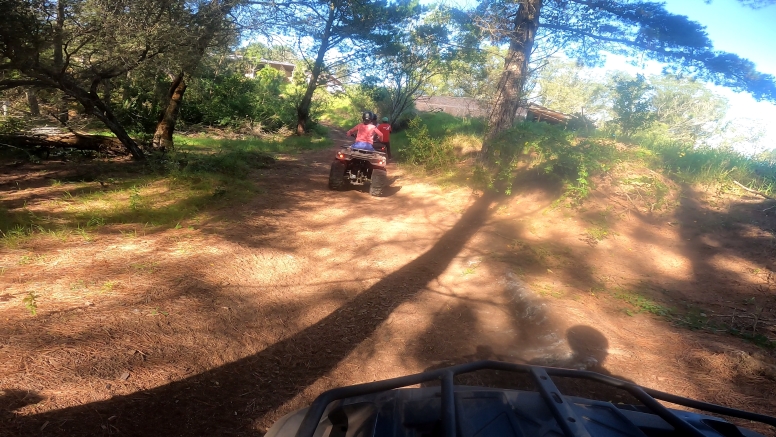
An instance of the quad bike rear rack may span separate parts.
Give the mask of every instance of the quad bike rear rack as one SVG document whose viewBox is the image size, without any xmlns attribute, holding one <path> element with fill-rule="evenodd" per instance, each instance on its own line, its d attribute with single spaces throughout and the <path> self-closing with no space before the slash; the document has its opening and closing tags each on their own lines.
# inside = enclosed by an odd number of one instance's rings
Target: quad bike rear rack
<svg viewBox="0 0 776 437">
<path fill-rule="evenodd" d="M 706 412 L 759 422 L 776 427 L 776 418 L 759 414 L 699 401 L 647 388 L 612 377 L 589 371 L 567 369 L 492 361 L 478 361 L 397 378 L 333 389 L 325 392 L 318 396 L 309 408 L 297 432 L 296 437 L 312 437 L 328 406 L 331 402 L 353 397 L 371 394 L 432 381 L 441 381 L 441 413 L 442 429 L 444 437 L 455 437 L 457 428 L 454 392 L 454 376 L 481 370 L 496 370 L 529 374 L 565 436 L 570 437 L 590 436 L 590 434 L 567 400 L 566 401 L 550 377 L 567 377 L 594 381 L 626 391 L 643 404 L 649 412 L 660 417 L 682 435 L 703 437 L 704 434 L 673 412 L 657 401 L 660 400 Z"/>
</svg>

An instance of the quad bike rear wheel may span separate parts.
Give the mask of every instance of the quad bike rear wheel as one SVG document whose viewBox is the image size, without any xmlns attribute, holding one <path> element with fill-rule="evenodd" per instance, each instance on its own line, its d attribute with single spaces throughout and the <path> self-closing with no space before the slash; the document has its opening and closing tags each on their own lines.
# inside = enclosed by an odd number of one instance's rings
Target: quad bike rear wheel
<svg viewBox="0 0 776 437">
<path fill-rule="evenodd" d="M 372 170 L 370 189 L 370 194 L 373 196 L 378 197 L 383 195 L 384 190 L 388 185 L 388 179 L 386 170 L 376 168 Z"/>
<path fill-rule="evenodd" d="M 346 182 L 344 177 L 346 169 L 346 164 L 338 160 L 336 160 L 332 163 L 329 178 L 329 188 L 332 190 L 342 190 Z"/>
</svg>

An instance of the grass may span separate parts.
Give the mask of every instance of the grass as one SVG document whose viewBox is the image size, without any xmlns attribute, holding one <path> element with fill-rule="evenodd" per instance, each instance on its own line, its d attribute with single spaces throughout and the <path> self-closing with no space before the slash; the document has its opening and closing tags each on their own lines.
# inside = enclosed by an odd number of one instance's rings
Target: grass
<svg viewBox="0 0 776 437">
<path fill-rule="evenodd" d="M 586 232 L 588 239 L 598 242 L 602 241 L 607 238 L 610 234 L 610 230 L 606 224 L 599 224 L 587 229 Z"/>
<path fill-rule="evenodd" d="M 641 155 L 643 162 L 651 168 L 664 171 L 674 179 L 680 182 L 699 184 L 723 184 L 730 185 L 735 180 L 751 188 L 762 192 L 768 195 L 776 195 L 776 163 L 757 160 L 734 150 L 722 148 L 694 147 L 654 135 L 638 138 L 639 149 L 637 153 Z"/>
<path fill-rule="evenodd" d="M 442 113 L 422 113 L 418 116 L 427 130 L 427 136 L 440 144 L 445 141 L 449 141 L 454 148 L 469 149 L 476 149 L 481 148 L 484 134 L 487 126 L 484 120 L 480 119 L 463 118 L 455 117 L 449 114 L 441 112 Z M 413 129 L 405 129 L 394 133 L 391 137 L 391 147 L 401 157 L 407 154 Z"/>
<path fill-rule="evenodd" d="M 331 146 L 329 139 L 315 134 L 301 137 L 293 136 L 267 139 L 223 140 L 204 137 L 192 137 L 178 138 L 176 151 L 163 155 L 149 157 L 146 166 L 118 171 L 108 163 L 98 161 L 93 164 L 97 169 L 92 179 L 100 182 L 79 182 L 57 179 L 52 182 L 50 189 L 55 190 L 55 195 L 47 200 L 13 209 L 0 209 L 0 247 L 16 248 L 33 238 L 44 236 L 52 237 L 64 242 L 74 238 L 92 241 L 104 232 L 120 232 L 126 236 L 137 237 L 137 225 L 144 227 L 179 227 L 210 209 L 224 206 L 256 195 L 258 191 L 248 176 L 252 171 L 270 166 L 274 160 L 272 155 L 282 153 L 286 154 Z M 131 230 L 124 228 L 115 229 L 115 225 L 134 225 Z M 103 178 L 107 172 L 112 178 Z M 22 258 L 21 263 L 32 262 Z M 104 229 L 113 226 L 111 230 Z"/>
<path fill-rule="evenodd" d="M 158 263 L 154 262 L 148 262 L 146 263 L 136 263 L 130 264 L 130 268 L 134 271 L 138 273 L 147 274 L 153 273 L 159 270 Z"/>
<path fill-rule="evenodd" d="M 100 289 L 100 293 L 111 293 L 114 289 L 116 287 L 117 283 L 116 281 L 106 281 L 101 285 Z"/>
<path fill-rule="evenodd" d="M 38 307 L 37 302 L 38 295 L 35 291 L 30 291 L 23 299 L 23 303 L 25 307 L 30 313 L 31 315 L 36 316 Z"/>
<path fill-rule="evenodd" d="M 719 333 L 724 332 L 748 341 L 758 346 L 768 349 L 776 349 L 776 343 L 763 334 L 755 332 L 753 328 L 745 328 L 732 326 L 720 321 L 714 321 L 709 316 L 709 311 L 685 302 L 684 309 L 680 311 L 670 308 L 642 295 L 638 292 L 634 292 L 621 287 L 616 287 L 613 291 L 609 292 L 611 296 L 628 304 L 623 310 L 629 317 L 639 313 L 648 313 L 662 318 L 676 325 L 692 330 L 708 330 Z M 590 290 L 591 296 L 595 297 L 597 293 L 602 293 L 606 291 L 606 287 L 595 287 Z"/>
<path fill-rule="evenodd" d="M 555 175 L 563 181 L 566 187 L 566 196 L 581 201 L 595 189 L 592 178 L 608 171 L 625 161 L 659 172 L 680 183 L 718 185 L 734 190 L 733 180 L 770 196 L 776 195 L 776 163 L 758 160 L 729 149 L 698 148 L 654 135 L 635 137 L 634 144 L 625 146 L 614 142 L 600 134 L 595 134 L 589 138 L 582 138 L 560 128 L 539 123 L 521 123 L 508 132 L 503 140 L 494 142 L 490 147 L 502 154 L 495 156 L 504 175 L 489 177 L 510 180 L 506 174 L 514 172 L 514 162 L 506 156 L 516 153 L 519 157 L 531 152 L 534 159 L 532 166 L 546 173 Z M 429 171 L 447 183 L 469 184 L 478 178 L 471 167 L 450 171 L 450 156 L 456 156 L 455 162 L 461 161 L 461 156 L 453 150 L 479 150 L 486 127 L 484 120 L 458 118 L 446 113 L 421 113 L 422 126 L 397 132 L 392 135 L 392 146 L 401 161 L 414 163 L 418 170 Z M 652 211 L 669 207 L 670 189 L 660 177 L 648 175 L 634 177 L 620 181 L 624 186 L 643 199 Z M 437 155 L 412 153 L 419 143 L 426 149 L 436 147 Z"/>
<path fill-rule="evenodd" d="M 618 287 L 613 294 L 614 297 L 627 303 L 631 307 L 625 309 L 626 314 L 633 315 L 635 309 L 635 313 L 648 313 L 662 317 L 667 317 L 672 314 L 672 310 L 652 300 L 637 293 L 626 290 L 620 287 Z"/>
<path fill-rule="evenodd" d="M 227 153 L 253 153 L 278 154 L 291 154 L 306 150 L 319 149 L 331 146 L 332 142 L 328 138 L 317 133 L 307 136 L 278 136 L 268 140 L 255 138 L 241 139 L 216 139 L 204 135 L 200 136 L 175 136 L 176 151 L 185 152 Z"/>
</svg>

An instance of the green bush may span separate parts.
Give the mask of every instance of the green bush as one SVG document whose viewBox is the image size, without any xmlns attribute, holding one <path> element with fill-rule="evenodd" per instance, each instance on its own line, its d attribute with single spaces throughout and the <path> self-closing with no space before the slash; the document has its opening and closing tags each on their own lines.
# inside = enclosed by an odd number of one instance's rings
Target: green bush
<svg viewBox="0 0 776 437">
<path fill-rule="evenodd" d="M 609 170 L 619 157 L 615 145 L 603 139 L 578 139 L 574 134 L 559 127 L 544 123 L 523 122 L 517 125 L 498 136 L 489 146 L 490 161 L 495 168 L 488 171 L 482 167 L 475 171 L 476 180 L 487 183 L 491 187 L 500 186 L 508 195 L 511 190 L 516 167 L 521 157 L 529 154 L 533 156 L 532 166 L 547 174 L 557 177 L 564 182 L 567 194 L 578 200 L 585 198 L 592 188 L 592 177 Z"/>
<path fill-rule="evenodd" d="M 407 135 L 408 145 L 401 150 L 401 154 L 404 161 L 416 165 L 424 167 L 428 171 L 436 171 L 444 169 L 455 164 L 458 160 L 452 142 L 447 140 L 443 140 L 436 138 L 430 136 L 426 125 L 418 116 L 409 122 L 409 128 L 406 134 Z"/>
<path fill-rule="evenodd" d="M 0 135 L 15 134 L 19 133 L 25 130 L 27 126 L 26 122 L 22 119 L 13 117 L 8 117 L 4 119 L 0 118 Z"/>
</svg>

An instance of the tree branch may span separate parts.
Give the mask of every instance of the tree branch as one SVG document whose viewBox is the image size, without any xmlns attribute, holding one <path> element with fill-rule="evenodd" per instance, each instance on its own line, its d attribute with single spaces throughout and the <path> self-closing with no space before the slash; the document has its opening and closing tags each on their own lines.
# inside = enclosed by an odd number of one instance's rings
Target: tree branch
<svg viewBox="0 0 776 437">
<path fill-rule="evenodd" d="M 18 87 L 27 86 L 33 86 L 43 88 L 54 88 L 49 84 L 41 80 L 29 79 L 21 79 L 19 80 L 6 80 L 0 81 L 0 90 L 6 90 Z"/>
<path fill-rule="evenodd" d="M 776 198 L 773 197 L 756 190 L 747 187 L 737 181 L 733 180 L 734 184 L 735 184 L 746 191 L 755 194 L 771 200 L 776 200 Z"/>
</svg>

